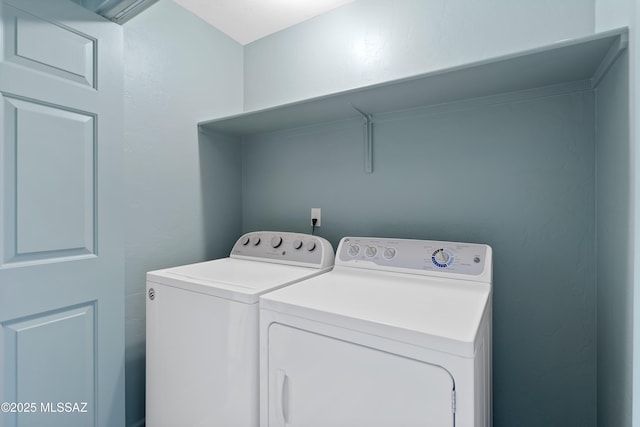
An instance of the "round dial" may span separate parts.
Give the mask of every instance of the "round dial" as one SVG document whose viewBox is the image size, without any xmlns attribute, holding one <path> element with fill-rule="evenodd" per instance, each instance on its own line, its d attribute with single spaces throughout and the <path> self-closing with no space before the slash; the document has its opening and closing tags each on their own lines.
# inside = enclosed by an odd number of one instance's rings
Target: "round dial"
<svg viewBox="0 0 640 427">
<path fill-rule="evenodd" d="M 446 264 L 449 260 L 450 256 L 445 251 L 441 249 L 442 250 L 437 251 L 434 257 L 435 257 L 436 261 L 441 264 Z"/>
<path fill-rule="evenodd" d="M 316 243 L 314 241 L 310 241 L 306 243 L 305 247 L 308 251 L 312 252 L 311 251 L 315 250 L 316 246 Z"/>
<path fill-rule="evenodd" d="M 301 240 L 294 240 L 293 245 L 294 249 L 298 250 L 299 249 L 301 248 L 303 244 Z"/>
<path fill-rule="evenodd" d="M 273 237 L 272 238 L 270 243 L 273 248 L 278 248 L 282 243 L 282 238 L 279 236 L 275 236 Z"/>
<path fill-rule="evenodd" d="M 377 253 L 377 248 L 373 246 L 368 246 L 365 251 L 365 255 L 368 257 L 374 257 Z"/>
<path fill-rule="evenodd" d="M 246 236 L 241 239 L 241 244 L 246 246 L 250 242 L 250 238 L 247 236 Z"/>
<path fill-rule="evenodd" d="M 388 260 L 392 259 L 394 258 L 396 254 L 396 248 L 386 247 L 383 253 L 384 258 Z"/>
<path fill-rule="evenodd" d="M 433 252 L 432 256 L 432 260 L 435 265 L 440 268 L 444 268 L 448 267 L 453 263 L 454 259 L 452 254 L 443 248 L 440 248 Z"/>
<path fill-rule="evenodd" d="M 349 246 L 347 251 L 349 255 L 353 257 L 357 255 L 360 251 L 360 247 L 356 244 L 354 244 Z"/>
<path fill-rule="evenodd" d="M 258 246 L 260 244 L 261 240 L 259 236 L 255 236 L 251 238 L 251 242 L 254 246 Z"/>
</svg>

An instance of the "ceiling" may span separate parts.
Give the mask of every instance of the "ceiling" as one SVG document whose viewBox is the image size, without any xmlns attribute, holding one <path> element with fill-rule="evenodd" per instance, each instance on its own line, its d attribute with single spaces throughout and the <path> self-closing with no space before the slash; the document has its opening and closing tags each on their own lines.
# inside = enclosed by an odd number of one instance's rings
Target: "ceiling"
<svg viewBox="0 0 640 427">
<path fill-rule="evenodd" d="M 243 45 L 250 43 L 256 40 L 324 13 L 330 10 L 351 2 L 355 0 L 173 0 L 178 4 L 190 11 Z"/>
</svg>

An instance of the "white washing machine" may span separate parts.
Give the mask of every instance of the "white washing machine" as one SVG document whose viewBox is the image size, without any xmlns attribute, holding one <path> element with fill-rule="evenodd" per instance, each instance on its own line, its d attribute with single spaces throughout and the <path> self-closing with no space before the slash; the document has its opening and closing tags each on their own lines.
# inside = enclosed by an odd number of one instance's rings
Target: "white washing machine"
<svg viewBox="0 0 640 427">
<path fill-rule="evenodd" d="M 146 427 L 257 427 L 259 418 L 259 370 L 258 299 L 261 294 L 331 270 L 334 262 L 334 254 L 330 243 L 320 237 L 294 233 L 274 232 L 256 232 L 243 235 L 235 244 L 228 258 L 160 270 L 147 273 L 146 330 Z"/>
<path fill-rule="evenodd" d="M 492 250 L 488 245 L 399 239 L 350 237 L 342 239 L 339 245 L 334 269 L 328 273 L 264 295 L 260 299 L 261 426 L 332 427 L 450 427 L 489 427 L 492 423 L 491 341 L 492 333 Z"/>
</svg>

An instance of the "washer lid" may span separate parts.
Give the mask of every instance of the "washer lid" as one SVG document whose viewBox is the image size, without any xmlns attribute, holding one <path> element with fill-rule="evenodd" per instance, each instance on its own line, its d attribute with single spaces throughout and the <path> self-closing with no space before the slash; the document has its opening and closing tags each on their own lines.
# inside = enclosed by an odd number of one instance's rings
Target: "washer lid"
<svg viewBox="0 0 640 427">
<path fill-rule="evenodd" d="M 229 258 L 224 258 L 215 260 L 149 272 L 147 274 L 147 281 L 158 283 L 246 303 L 257 303 L 259 295 L 319 274 L 329 270 L 263 262 Z"/>
<path fill-rule="evenodd" d="M 390 339 L 467 357 L 473 357 L 476 349 L 476 338 L 483 321 L 490 315 L 491 285 L 471 281 L 445 279 L 389 272 L 361 270 L 337 267 L 333 271 L 260 297 L 260 308 L 293 315 Z"/>
</svg>

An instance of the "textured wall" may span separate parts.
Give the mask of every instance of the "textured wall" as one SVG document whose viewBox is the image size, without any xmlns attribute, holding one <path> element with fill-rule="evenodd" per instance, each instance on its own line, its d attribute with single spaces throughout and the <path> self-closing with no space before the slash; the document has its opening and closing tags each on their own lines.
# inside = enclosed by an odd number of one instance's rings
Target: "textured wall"
<svg viewBox="0 0 640 427">
<path fill-rule="evenodd" d="M 127 426 L 141 425 L 144 415 L 145 364 L 145 272 L 153 269 L 194 262 L 226 255 L 240 232 L 240 191 L 241 145 L 222 141 L 212 142 L 197 133 L 197 122 L 218 115 L 237 113 L 242 109 L 242 47 L 230 39 L 169 0 L 162 0 L 125 25 L 125 157 L 126 305 L 126 358 Z"/>
<path fill-rule="evenodd" d="M 296 26 L 264 38 L 245 46 L 245 109 L 251 110 L 413 75 L 488 58 L 592 33 L 594 26 L 594 0 L 487 0 L 481 1 L 453 0 L 361 0 L 349 4 Z"/>
<path fill-rule="evenodd" d="M 600 426 L 640 426 L 640 401 L 637 397 L 640 393 L 640 287 L 638 277 L 640 270 L 640 231 L 634 219 L 640 211 L 640 190 L 638 170 L 640 163 L 640 152 L 637 148 L 639 139 L 640 86 L 638 82 L 638 73 L 640 69 L 640 7 L 635 0 L 596 0 L 595 11 L 596 31 L 605 31 L 626 26 L 630 27 L 628 56 L 624 61 L 628 63 L 628 73 L 620 63 L 602 84 L 598 94 L 599 103 L 597 128 L 600 135 L 599 140 L 607 141 L 600 145 L 598 153 L 599 186 L 608 189 L 598 193 L 598 225 L 599 259 L 603 265 L 598 267 L 598 420 Z M 623 247 L 635 255 L 628 257 L 614 257 L 614 266 L 606 263 L 612 250 L 618 251 Z M 628 81 L 628 88 L 622 83 Z M 627 113 L 625 103 L 629 105 Z"/>
<path fill-rule="evenodd" d="M 374 174 L 363 174 L 362 128 L 359 121 L 269 135 L 244 142 L 243 230 L 278 229 L 309 232 L 308 222 L 310 207 L 322 207 L 322 226 L 318 232 L 335 244 L 344 235 L 389 236 L 489 243 L 494 249 L 494 405 L 495 427 L 520 426 L 596 426 L 595 252 L 595 152 L 593 128 L 593 92 L 555 94 L 545 89 L 522 101 L 507 95 L 484 100 L 376 117 L 374 140 Z"/>
<path fill-rule="evenodd" d="M 633 235 L 632 231 L 631 179 L 632 161 L 629 134 L 628 104 L 629 100 L 628 79 L 628 54 L 625 54 L 612 68 L 597 90 L 596 128 L 598 142 L 597 149 L 597 248 L 598 252 L 597 279 L 598 289 L 597 296 L 598 378 L 598 425 L 628 427 L 632 426 L 633 290 Z"/>
<path fill-rule="evenodd" d="M 244 144 L 243 229 L 269 228 L 308 231 L 309 207 L 323 207 L 323 234 L 335 243 L 344 234 L 370 234 L 480 241 L 492 244 L 496 252 L 496 385 L 496 425 L 595 425 L 595 290 L 592 245 L 594 218 L 593 135 L 588 133 L 590 94 L 574 94 L 514 103 L 478 110 L 463 107 L 455 111 L 430 110 L 413 118 L 398 115 L 376 125 L 375 174 L 362 175 L 362 149 L 359 123 L 344 123 L 341 127 L 278 135 Z M 637 10 L 626 0 L 460 1 L 362 0 L 245 47 L 244 99 L 242 48 L 167 0 L 126 24 L 126 97 L 127 269 L 127 406 L 129 426 L 142 417 L 144 408 L 144 272 L 150 269 L 224 255 L 240 230 L 240 145 L 196 135 L 195 122 L 241 111 L 242 106 L 250 110 L 495 56 L 593 32 L 595 18 L 599 30 L 618 26 L 619 16 L 638 24 Z M 560 264 L 548 249 L 566 249 L 570 259 Z M 614 410 L 618 403 L 602 399 L 600 411 Z M 622 294 L 600 289 L 611 302 Z M 614 319 L 601 333 L 620 327 Z M 439 191 L 438 184 L 457 191 Z M 479 158 L 483 168 L 468 159 Z M 538 121 L 545 124 L 538 135 Z"/>
</svg>

